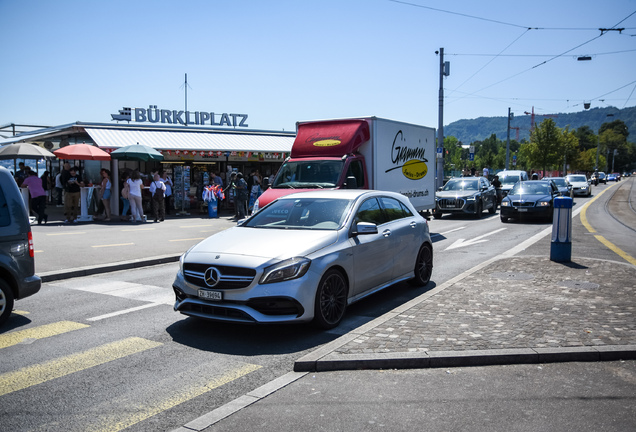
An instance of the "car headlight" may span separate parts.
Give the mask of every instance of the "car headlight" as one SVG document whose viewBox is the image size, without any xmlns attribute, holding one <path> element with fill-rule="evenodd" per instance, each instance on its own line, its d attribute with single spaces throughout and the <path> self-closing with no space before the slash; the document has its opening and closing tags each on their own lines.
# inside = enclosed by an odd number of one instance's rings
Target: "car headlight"
<svg viewBox="0 0 636 432">
<path fill-rule="evenodd" d="M 185 253 L 181 255 L 179 259 L 179 273 L 183 274 L 183 267 L 184 263 Z"/>
<path fill-rule="evenodd" d="M 538 205 L 544 207 L 546 206 L 550 206 L 550 202 L 546 201 L 541 201 L 537 204 L 540 204 Z"/>
<path fill-rule="evenodd" d="M 474 196 L 470 196 L 465 198 L 467 202 L 468 201 L 475 201 L 476 197 Z"/>
<path fill-rule="evenodd" d="M 266 268 L 264 271 L 259 283 L 263 284 L 279 282 L 293 279 L 301 277 L 306 273 L 310 266 L 311 260 L 303 257 L 295 257 L 290 259 L 280 262 Z"/>
<path fill-rule="evenodd" d="M 589 187 L 586 185 L 582 186 L 581 185 L 581 189 L 585 190 L 586 189 Z"/>
<path fill-rule="evenodd" d="M 510 202 L 508 201 L 502 201 L 500 205 L 503 207 L 507 207 L 510 206 Z"/>
</svg>

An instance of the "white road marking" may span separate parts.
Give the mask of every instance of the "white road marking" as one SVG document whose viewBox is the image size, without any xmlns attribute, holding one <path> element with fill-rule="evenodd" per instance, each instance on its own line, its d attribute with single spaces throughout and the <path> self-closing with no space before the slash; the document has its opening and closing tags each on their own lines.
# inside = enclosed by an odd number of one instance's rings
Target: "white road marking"
<svg viewBox="0 0 636 432">
<path fill-rule="evenodd" d="M 444 250 L 449 250 L 462 247 L 469 246 L 482 242 L 489 241 L 484 239 L 486 237 L 501 231 L 505 230 L 507 228 L 501 228 L 486 234 L 476 237 L 473 239 L 466 240 L 464 239 L 460 239 Z"/>
<path fill-rule="evenodd" d="M 441 236 L 454 232 L 467 228 L 465 227 L 460 227 L 441 233 L 437 233 L 430 236 L 432 237 Z"/>
<path fill-rule="evenodd" d="M 87 321 L 98 321 L 109 318 L 141 310 L 148 308 L 158 306 L 163 304 L 161 303 L 151 303 L 139 306 L 114 312 L 102 315 L 96 317 L 88 318 Z"/>
</svg>

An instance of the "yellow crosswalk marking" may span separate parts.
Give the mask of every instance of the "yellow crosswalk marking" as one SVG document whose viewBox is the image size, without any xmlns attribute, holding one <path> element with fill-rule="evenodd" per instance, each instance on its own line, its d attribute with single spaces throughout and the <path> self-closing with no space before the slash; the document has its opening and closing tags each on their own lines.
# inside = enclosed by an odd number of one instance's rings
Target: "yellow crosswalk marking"
<svg viewBox="0 0 636 432">
<path fill-rule="evenodd" d="M 117 414 L 99 419 L 100 426 L 89 429 L 96 432 L 118 432 L 158 414 L 181 404 L 241 377 L 261 368 L 261 366 L 252 364 L 247 364 L 243 366 L 229 371 L 217 378 L 207 383 L 187 388 L 165 400 L 157 401 L 146 406 L 136 408 L 136 412 L 132 415 L 123 419 Z"/>
<path fill-rule="evenodd" d="M 115 360 L 163 345 L 160 343 L 136 337 L 131 337 L 120 341 L 110 343 L 79 353 L 27 367 L 0 375 L 0 396 L 1 396 L 39 384 Z"/>
<path fill-rule="evenodd" d="M 19 344 L 25 340 L 36 339 L 41 339 L 88 327 L 89 325 L 67 321 L 62 321 L 54 323 L 40 326 L 33 328 L 12 332 L 0 335 L 0 349 Z"/>
</svg>

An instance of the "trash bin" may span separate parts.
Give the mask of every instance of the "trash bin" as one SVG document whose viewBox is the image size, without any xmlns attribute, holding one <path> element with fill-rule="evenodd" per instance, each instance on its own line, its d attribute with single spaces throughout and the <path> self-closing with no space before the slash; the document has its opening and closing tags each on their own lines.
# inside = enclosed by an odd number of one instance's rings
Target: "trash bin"
<svg viewBox="0 0 636 432">
<path fill-rule="evenodd" d="M 212 201 L 208 202 L 208 217 L 211 218 L 218 218 L 218 201 L 214 200 L 216 201 Z"/>
<path fill-rule="evenodd" d="M 570 262 L 571 260 L 572 215 L 573 199 L 569 197 L 558 197 L 554 199 L 553 227 L 552 232 L 552 238 L 550 254 L 550 260 L 557 262 Z"/>
</svg>

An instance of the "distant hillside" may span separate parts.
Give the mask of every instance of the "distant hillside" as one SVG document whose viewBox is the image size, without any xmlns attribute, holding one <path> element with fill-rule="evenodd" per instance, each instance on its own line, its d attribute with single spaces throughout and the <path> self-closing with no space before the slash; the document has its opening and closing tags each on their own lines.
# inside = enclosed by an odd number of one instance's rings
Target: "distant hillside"
<svg viewBox="0 0 636 432">
<path fill-rule="evenodd" d="M 630 132 L 629 141 L 636 142 L 636 107 L 620 109 L 613 107 L 597 108 L 574 113 L 558 113 L 550 116 L 535 114 L 535 124 L 541 123 L 545 118 L 552 118 L 558 127 L 563 128 L 569 126 L 570 130 L 575 130 L 582 126 L 589 126 L 596 134 L 602 124 L 616 120 L 622 120 L 627 126 Z M 494 133 L 498 139 L 505 140 L 507 135 L 507 118 L 503 117 L 482 117 L 470 120 L 460 120 L 444 126 L 444 135 L 455 137 L 464 144 L 468 144 L 489 138 Z M 511 122 L 511 128 L 519 127 L 519 140 L 529 139 L 531 123 L 531 115 L 516 115 Z M 511 140 L 516 139 L 517 129 L 511 129 L 510 135 Z M 608 114 L 614 115 L 608 118 Z"/>
</svg>

